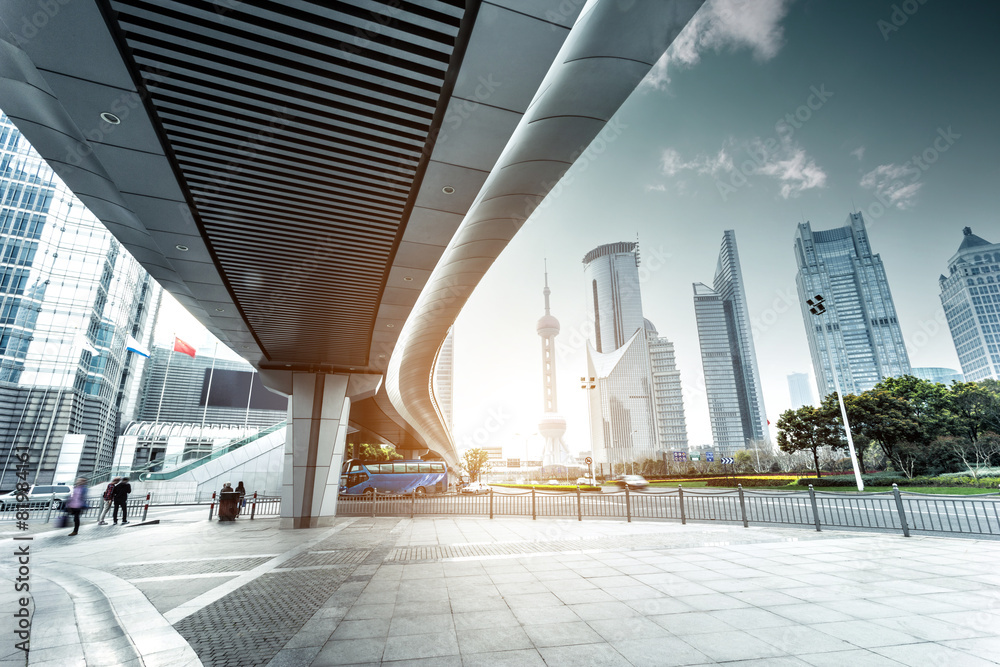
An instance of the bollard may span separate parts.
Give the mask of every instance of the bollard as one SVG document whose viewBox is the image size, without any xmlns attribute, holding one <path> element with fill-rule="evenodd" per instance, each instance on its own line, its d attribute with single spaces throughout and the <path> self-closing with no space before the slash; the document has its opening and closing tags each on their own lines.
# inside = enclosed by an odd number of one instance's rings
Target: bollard
<svg viewBox="0 0 1000 667">
<path fill-rule="evenodd" d="M 817 500 L 813 486 L 810 484 L 808 488 L 808 492 L 810 496 L 812 509 L 814 518 L 815 528 L 817 532 L 821 532 L 821 528 L 818 510 Z"/>
<path fill-rule="evenodd" d="M 686 525 L 686 517 L 683 499 L 683 487 L 679 483 L 678 488 L 678 493 L 680 508 L 681 519 L 682 525 Z"/>
<path fill-rule="evenodd" d="M 748 529 L 748 522 L 745 503 L 744 495 L 744 491 L 742 485 L 738 484 L 739 501 L 740 503 L 742 518 L 744 527 Z"/>
<path fill-rule="evenodd" d="M 257 496 L 257 492 L 254 492 L 252 501 L 251 506 L 251 511 L 250 520 L 253 520 L 255 515 L 256 504 Z"/>
<path fill-rule="evenodd" d="M 48 524 L 50 520 L 52 510 L 52 506 L 55 501 L 55 494 L 53 493 L 48 504 L 46 516 L 44 522 L 46 524 Z M 29 501 L 29 508 L 30 506 L 30 499 Z"/>
<path fill-rule="evenodd" d="M 582 511 L 581 494 L 581 490 L 578 484 L 576 489 L 577 497 L 578 521 L 582 521 Z"/>
<path fill-rule="evenodd" d="M 213 516 L 216 496 L 216 492 L 212 492 L 212 501 L 210 505 L 209 521 L 210 520 L 211 521 Z"/>
<path fill-rule="evenodd" d="M 630 494 L 629 487 L 626 483 L 625 488 L 625 495 L 627 515 L 627 521 L 631 523 L 631 515 L 630 498 Z"/>
<path fill-rule="evenodd" d="M 897 484 L 893 483 L 893 492 L 895 499 L 897 509 L 899 516 L 904 537 L 909 537 L 910 535 L 901 497 Z"/>
<path fill-rule="evenodd" d="M 533 486 L 531 491 L 532 511 L 532 517 L 534 521 L 536 518 L 536 506 L 535 502 L 536 494 Z"/>
<path fill-rule="evenodd" d="M 489 518 L 492 519 L 494 518 L 494 512 L 493 506 L 494 499 L 492 486 L 489 491 Z"/>
<path fill-rule="evenodd" d="M 142 518 L 142 522 L 146 521 L 151 496 L 151 492 L 146 493 L 146 502 L 144 506 Z"/>
</svg>

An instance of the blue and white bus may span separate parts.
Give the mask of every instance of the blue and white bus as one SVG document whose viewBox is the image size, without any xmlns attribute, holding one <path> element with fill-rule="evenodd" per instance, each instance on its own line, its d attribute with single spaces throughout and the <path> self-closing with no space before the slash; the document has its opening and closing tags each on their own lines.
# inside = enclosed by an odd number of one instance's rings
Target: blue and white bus
<svg viewBox="0 0 1000 667">
<path fill-rule="evenodd" d="M 380 494 L 407 494 L 414 492 L 418 495 L 447 492 L 448 486 L 448 474 L 445 462 L 435 461 L 409 460 L 386 462 L 364 462 L 353 459 L 344 463 L 340 480 L 340 493 L 347 495 L 370 495 L 376 491 Z"/>
</svg>

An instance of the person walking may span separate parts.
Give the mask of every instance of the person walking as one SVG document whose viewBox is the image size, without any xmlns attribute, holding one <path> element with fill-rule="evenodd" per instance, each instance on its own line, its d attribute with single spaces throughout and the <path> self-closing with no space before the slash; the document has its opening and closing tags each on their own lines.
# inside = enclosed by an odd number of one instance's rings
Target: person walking
<svg viewBox="0 0 1000 667">
<path fill-rule="evenodd" d="M 128 494 L 131 493 L 131 487 L 127 478 L 121 478 L 114 488 L 112 497 L 114 506 L 112 515 L 114 524 L 118 524 L 118 511 L 120 506 L 122 512 L 122 525 L 127 524 L 127 502 Z"/>
<path fill-rule="evenodd" d="M 245 506 L 245 502 L 246 490 L 243 481 L 239 481 L 235 491 L 240 494 L 239 504 L 238 508 L 237 515 L 241 514 Z"/>
<path fill-rule="evenodd" d="M 86 479 L 83 477 L 78 477 L 66 503 L 67 512 L 73 516 L 74 526 L 73 532 L 68 535 L 73 536 L 78 534 L 80 523 L 80 517 L 81 513 L 87 506 L 87 494 Z"/>
<path fill-rule="evenodd" d="M 110 511 L 112 506 L 113 494 L 115 485 L 120 481 L 120 477 L 115 477 L 107 486 L 102 495 L 103 506 L 99 515 L 98 525 L 107 525 L 105 518 Z"/>
</svg>

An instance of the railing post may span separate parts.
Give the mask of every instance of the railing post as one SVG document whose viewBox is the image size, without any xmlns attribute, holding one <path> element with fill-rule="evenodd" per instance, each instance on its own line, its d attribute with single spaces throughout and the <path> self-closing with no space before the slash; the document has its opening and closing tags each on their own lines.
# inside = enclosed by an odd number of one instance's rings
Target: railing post
<svg viewBox="0 0 1000 667">
<path fill-rule="evenodd" d="M 738 483 L 738 489 L 741 512 L 743 524 L 745 528 L 748 528 L 748 520 L 747 516 L 745 503 L 744 492 L 742 485 Z"/>
<path fill-rule="evenodd" d="M 253 497 L 253 499 L 251 505 L 251 511 L 250 520 L 253 520 L 255 516 L 256 503 L 257 497 L 257 492 L 254 492 Z"/>
<path fill-rule="evenodd" d="M 376 515 L 376 508 L 377 488 L 373 487 L 371 510 L 371 516 L 373 519 Z"/>
<path fill-rule="evenodd" d="M 578 520 L 582 522 L 582 513 L 581 492 L 580 487 L 581 486 L 577 485 L 576 490 L 577 498 Z"/>
<path fill-rule="evenodd" d="M 534 487 L 532 487 L 531 495 L 532 509 L 532 519 L 536 521 L 536 491 Z"/>
<path fill-rule="evenodd" d="M 494 517 L 494 491 L 491 486 L 489 493 L 489 518 L 492 520 Z"/>
<path fill-rule="evenodd" d="M 53 493 L 49 501 L 46 515 L 44 523 L 48 524 L 51 516 L 52 506 L 55 501 L 55 494 Z M 30 499 L 29 501 L 29 507 L 30 505 Z"/>
<path fill-rule="evenodd" d="M 821 527 L 818 509 L 818 505 L 815 492 L 812 484 L 808 485 L 808 492 L 810 497 L 812 510 L 814 519 L 815 528 L 817 532 L 821 532 Z"/>
<path fill-rule="evenodd" d="M 216 492 L 213 491 L 212 496 L 212 501 L 210 505 L 209 521 L 210 520 L 211 521 L 213 516 L 216 496 Z"/>
<path fill-rule="evenodd" d="M 414 516 L 415 506 L 415 501 L 416 493 L 414 488 L 411 492 L 411 506 L 410 517 L 412 520 Z"/>
<path fill-rule="evenodd" d="M 901 496 L 897 484 L 893 483 L 893 493 L 900 520 L 902 530 L 904 537 L 909 537 L 910 535 Z"/>
<path fill-rule="evenodd" d="M 625 488 L 625 494 L 627 517 L 627 521 L 631 523 L 630 493 L 628 485 L 626 483 Z"/>
<path fill-rule="evenodd" d="M 678 494 L 679 504 L 681 519 L 682 524 L 686 524 L 686 515 L 684 506 L 683 493 L 683 488 L 681 484 L 678 484 Z"/>
<path fill-rule="evenodd" d="M 142 522 L 145 522 L 147 517 L 149 505 L 150 504 L 151 492 L 146 493 L 146 502 L 144 506 L 142 518 Z"/>
</svg>

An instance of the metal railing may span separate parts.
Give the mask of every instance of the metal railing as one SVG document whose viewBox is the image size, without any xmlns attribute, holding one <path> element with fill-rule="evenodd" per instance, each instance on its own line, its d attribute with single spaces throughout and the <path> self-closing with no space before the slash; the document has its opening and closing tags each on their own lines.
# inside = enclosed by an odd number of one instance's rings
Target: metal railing
<svg viewBox="0 0 1000 667">
<path fill-rule="evenodd" d="M 901 492 L 894 484 L 892 492 L 850 494 L 816 491 L 811 485 L 807 491 L 774 491 L 735 489 L 717 490 L 663 489 L 642 491 L 618 490 L 603 493 L 573 492 L 530 491 L 476 495 L 398 495 L 373 493 L 365 496 L 341 495 L 338 500 L 337 516 L 416 516 L 439 515 L 538 517 L 574 517 L 581 521 L 585 518 L 651 519 L 704 522 L 722 522 L 763 525 L 809 526 L 818 531 L 827 528 L 900 531 L 906 537 L 913 531 L 955 534 L 1000 536 L 1000 496 L 993 494 L 981 496 L 945 496 Z"/>
</svg>

